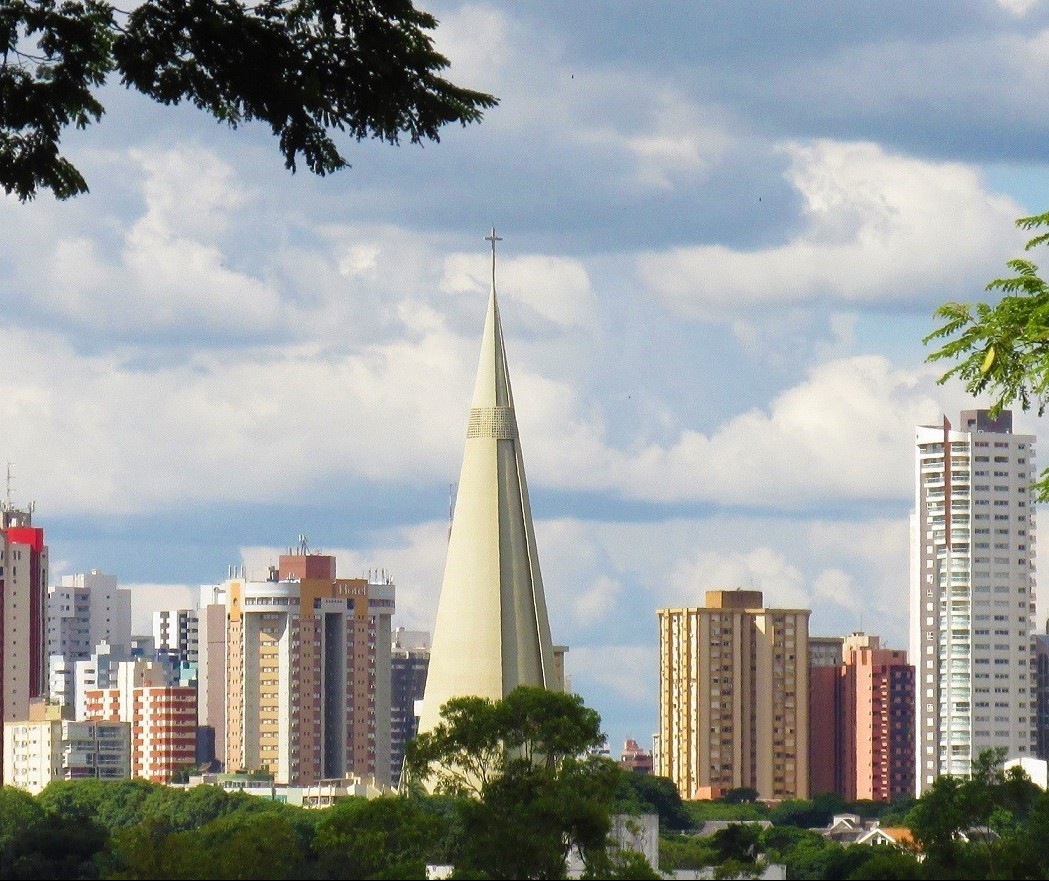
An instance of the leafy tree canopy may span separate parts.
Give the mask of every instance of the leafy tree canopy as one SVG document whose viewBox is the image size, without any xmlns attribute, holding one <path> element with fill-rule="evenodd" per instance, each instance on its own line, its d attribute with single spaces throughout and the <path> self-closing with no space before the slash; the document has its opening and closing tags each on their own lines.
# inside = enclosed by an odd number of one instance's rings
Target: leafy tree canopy
<svg viewBox="0 0 1049 881">
<path fill-rule="evenodd" d="M 442 829 L 441 819 L 432 811 L 428 811 L 421 800 L 402 797 L 383 797 L 370 800 L 346 799 L 333 806 L 318 823 L 313 844 L 323 867 L 331 867 L 325 877 L 345 877 L 335 871 L 359 878 L 375 877 L 380 874 L 392 878 L 425 877 L 426 862 L 437 862 L 437 845 Z"/>
<path fill-rule="evenodd" d="M 624 774 L 617 793 L 617 811 L 621 813 L 656 813 L 659 817 L 660 829 L 679 831 L 683 831 L 694 827 L 691 815 L 685 808 L 675 784 L 669 778 L 634 772 Z"/>
<path fill-rule="evenodd" d="M 996 304 L 947 302 L 933 313 L 945 322 L 922 340 L 926 345 L 936 340 L 941 346 L 926 357 L 929 362 L 955 362 L 938 380 L 942 384 L 954 377 L 962 380 L 972 395 L 985 394 L 992 398 L 992 415 L 1015 403 L 1025 410 L 1035 408 L 1041 416 L 1049 403 L 1049 287 L 1039 274 L 1038 266 L 1028 258 L 1018 258 L 1006 262 L 1013 274 L 990 282 L 985 289 L 1003 294 Z M 1028 231 L 1049 227 L 1048 213 L 1017 219 L 1017 226 Z M 1039 501 L 1049 501 L 1049 469 L 1034 486 Z M 1026 246 L 1027 251 L 1049 242 L 1049 233 L 1042 232 L 1029 240 Z"/>
<path fill-rule="evenodd" d="M 469 794 L 480 795 L 486 787 L 517 763 L 542 764 L 554 770 L 603 743 L 599 714 L 586 706 L 578 695 L 522 686 L 515 689 L 502 700 L 497 701 L 473 696 L 453 698 L 440 709 L 441 722 L 431 731 L 421 734 L 408 745 L 404 772 L 413 781 L 431 780 L 436 790 L 455 795 Z"/>
<path fill-rule="evenodd" d="M 428 32 L 437 26 L 436 18 L 405 0 L 260 0 L 254 4 L 222 0 L 148 0 L 124 13 L 103 0 L 3 0 L 0 11 L 0 186 L 25 202 L 46 188 L 62 199 L 88 191 L 86 180 L 58 148 L 63 131 L 71 125 L 83 129 L 106 112 L 96 93 L 113 73 L 127 86 L 165 105 L 189 102 L 232 127 L 254 119 L 269 124 L 287 168 L 294 172 L 301 158 L 311 172 L 324 176 L 348 165 L 331 136 L 334 129 L 361 141 L 369 137 L 395 144 L 403 137 L 414 143 L 439 140 L 439 129 L 447 123 L 473 123 L 498 102 L 493 96 L 460 87 L 438 75 L 450 62 L 435 50 Z"/>
<path fill-rule="evenodd" d="M 584 705 L 580 696 L 521 686 L 499 701 L 473 697 L 454 698 L 441 707 L 441 721 L 432 731 L 421 734 L 408 746 L 404 769 L 409 781 L 430 783 L 437 791 L 463 797 L 457 809 L 463 830 L 454 860 L 458 871 L 481 872 L 492 878 L 564 878 L 567 855 L 577 849 L 587 867 L 599 865 L 608 870 L 607 840 L 611 827 L 611 812 L 624 771 L 613 761 L 587 752 L 603 742 L 598 713 Z"/>
</svg>

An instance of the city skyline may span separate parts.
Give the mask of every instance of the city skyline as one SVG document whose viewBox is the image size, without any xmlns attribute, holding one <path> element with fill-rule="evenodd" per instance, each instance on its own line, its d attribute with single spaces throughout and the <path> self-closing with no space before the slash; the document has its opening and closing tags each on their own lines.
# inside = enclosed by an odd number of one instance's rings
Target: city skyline
<svg viewBox="0 0 1049 881">
<path fill-rule="evenodd" d="M 230 132 L 187 108 L 161 108 L 111 86 L 103 124 L 63 139 L 93 192 L 70 202 L 0 200 L 0 346 L 0 462 L 12 462 L 14 506 L 33 501 L 50 550 L 51 580 L 97 568 L 172 609 L 238 564 L 260 575 L 301 532 L 348 576 L 386 568 L 399 585 L 395 626 L 432 631 L 447 543 L 449 488 L 456 480 L 488 285 L 487 229 L 500 230 L 500 297 L 554 644 L 569 645 L 565 666 L 575 688 L 602 716 L 614 752 L 628 736 L 647 746 L 657 723 L 657 608 L 700 605 L 705 589 L 761 589 L 770 607 L 812 607 L 811 634 L 878 633 L 887 647 L 907 648 L 908 517 L 913 504 L 913 427 L 985 405 L 954 384 L 939 388 L 920 342 L 945 299 L 977 300 L 1027 239 L 1012 221 L 1044 209 L 1049 172 L 1041 153 L 1047 123 L 1030 105 L 1049 77 L 1047 3 L 1024 0 L 889 5 L 834 16 L 824 4 L 750 4 L 652 12 L 630 6 L 423 2 L 440 19 L 434 42 L 451 59 L 450 79 L 501 97 L 484 121 L 427 146 L 346 145 L 352 168 L 323 179 L 287 174 L 263 126 Z M 1016 411 L 1015 432 L 1040 436 L 1041 420 Z"/>
</svg>

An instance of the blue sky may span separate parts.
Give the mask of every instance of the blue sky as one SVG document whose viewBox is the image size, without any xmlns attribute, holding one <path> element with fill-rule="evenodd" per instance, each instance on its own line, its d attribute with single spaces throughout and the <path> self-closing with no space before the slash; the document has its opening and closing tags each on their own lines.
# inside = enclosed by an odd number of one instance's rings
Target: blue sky
<svg viewBox="0 0 1049 881">
<path fill-rule="evenodd" d="M 56 575 L 100 567 L 136 589 L 140 617 L 156 602 L 183 603 L 197 584 L 220 581 L 234 562 L 259 573 L 303 532 L 349 576 L 384 567 L 398 583 L 397 625 L 432 628 L 444 561 L 449 487 L 458 474 L 487 291 L 487 229 L 498 227 L 503 320 L 554 638 L 567 645 L 572 684 L 602 715 L 614 752 L 628 735 L 646 744 L 657 723 L 656 608 L 701 603 L 708 588 L 761 588 L 769 605 L 812 608 L 811 633 L 825 636 L 863 629 L 906 648 L 907 520 L 913 497 L 913 427 L 972 405 L 959 387 L 938 387 L 920 341 L 939 302 L 978 299 L 1025 240 L 1012 221 L 1047 206 L 1049 116 L 1039 102 L 1049 86 L 1049 5 L 1041 0 L 918 3 L 715 2 L 650 8 L 626 3 L 424 3 L 440 20 L 434 41 L 451 60 L 450 79 L 500 96 L 482 125 L 446 130 L 439 145 L 342 144 L 353 168 L 323 179 L 289 174 L 264 126 L 227 130 L 188 108 L 163 108 L 109 86 L 103 122 L 65 139 L 92 192 L 69 202 L 0 200 L 0 458 L 13 463 L 15 503 L 35 500 Z M 1040 432 L 1040 420 L 1021 415 L 1018 430 Z"/>
</svg>

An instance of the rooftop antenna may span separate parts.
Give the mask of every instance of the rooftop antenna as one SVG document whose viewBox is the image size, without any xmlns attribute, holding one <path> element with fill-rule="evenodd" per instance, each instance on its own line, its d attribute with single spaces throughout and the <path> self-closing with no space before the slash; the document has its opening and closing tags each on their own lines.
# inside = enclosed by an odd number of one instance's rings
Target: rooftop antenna
<svg viewBox="0 0 1049 881">
<path fill-rule="evenodd" d="M 6 497 L 4 510 L 10 511 L 13 510 L 12 495 L 12 486 L 13 482 L 12 467 L 12 463 L 8 460 L 6 471 Z"/>
<path fill-rule="evenodd" d="M 299 554 L 304 555 L 308 555 L 308 550 L 307 535 L 300 533 L 298 537 L 298 550 Z"/>
<path fill-rule="evenodd" d="M 490 235 L 485 237 L 485 240 L 491 241 L 492 247 L 492 290 L 495 291 L 496 281 L 496 242 L 503 241 L 501 237 L 497 236 L 495 227 L 493 226 Z"/>
</svg>

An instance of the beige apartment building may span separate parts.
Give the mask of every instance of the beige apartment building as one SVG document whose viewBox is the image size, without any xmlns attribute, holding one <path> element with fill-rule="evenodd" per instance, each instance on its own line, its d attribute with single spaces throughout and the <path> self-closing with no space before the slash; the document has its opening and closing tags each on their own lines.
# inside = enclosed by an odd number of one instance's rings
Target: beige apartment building
<svg viewBox="0 0 1049 881">
<path fill-rule="evenodd" d="M 228 771 L 268 769 L 278 784 L 309 786 L 320 780 L 339 778 L 351 773 L 388 783 L 391 769 L 391 619 L 394 609 L 395 586 L 388 580 L 376 584 L 365 578 L 336 579 L 334 556 L 309 553 L 303 545 L 301 552 L 282 555 L 264 583 L 232 578 L 222 586 L 227 605 L 225 766 Z"/>
<path fill-rule="evenodd" d="M 115 721 L 76 721 L 71 718 L 73 708 L 33 701 L 30 706 L 27 720 L 3 723 L 4 771 L 2 785 L 16 787 L 36 796 L 53 780 L 99 779 L 104 780 L 124 779 L 130 776 L 131 736 L 131 723 Z"/>
<path fill-rule="evenodd" d="M 718 590 L 706 592 L 706 607 L 658 610 L 660 636 L 659 749 L 657 774 L 671 778 L 684 799 L 716 798 L 734 788 L 751 787 L 764 799 L 808 798 L 808 624 L 810 609 L 764 609 L 761 591 Z"/>
</svg>

